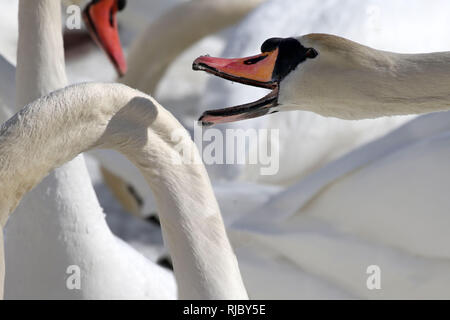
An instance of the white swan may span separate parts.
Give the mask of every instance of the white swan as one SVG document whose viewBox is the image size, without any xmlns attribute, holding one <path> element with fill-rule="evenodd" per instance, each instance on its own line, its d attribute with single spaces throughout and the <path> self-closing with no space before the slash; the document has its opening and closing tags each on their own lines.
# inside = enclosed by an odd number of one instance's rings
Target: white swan
<svg viewBox="0 0 450 320">
<path fill-rule="evenodd" d="M 204 56 L 196 59 L 193 66 L 195 70 L 202 70 L 230 80 L 258 87 L 272 89 L 271 93 L 258 101 L 234 107 L 204 112 L 200 120 L 204 124 L 211 124 L 229 122 L 256 117 L 280 111 L 295 110 L 312 111 L 324 116 L 346 119 L 362 119 L 386 116 L 426 113 L 450 109 L 450 96 L 448 89 L 450 82 L 450 52 L 419 54 L 400 54 L 372 49 L 341 37 L 324 34 L 311 34 L 296 38 L 272 38 L 265 41 L 261 47 L 262 54 L 245 58 L 231 59 L 216 58 Z"/>
<path fill-rule="evenodd" d="M 6 243 L 6 263 L 5 298 L 77 299 L 81 298 L 100 299 L 135 298 L 175 298 L 175 285 L 171 274 L 150 262 L 121 241 L 113 236 L 106 224 L 103 211 L 99 205 L 83 159 L 80 155 L 74 160 L 51 173 L 40 185 L 27 194 L 8 223 L 5 231 Z M 20 1 L 20 30 L 17 72 L 17 105 L 22 106 L 36 98 L 53 90 L 66 85 L 61 27 L 60 2 L 51 0 L 25 1 Z M 81 273 L 81 290 L 68 290 L 65 283 L 66 271 L 70 265 L 79 265 Z"/>
<path fill-rule="evenodd" d="M 180 298 L 219 299 L 246 299 L 247 295 L 240 274 L 236 258 L 229 243 L 219 209 L 206 172 L 193 142 L 187 132 L 170 113 L 165 110 L 153 98 L 120 84 L 81 84 L 57 91 L 30 104 L 0 127 L 0 176 L 3 183 L 0 188 L 0 221 L 3 227 L 9 215 L 24 194 L 40 181 L 49 171 L 73 158 L 80 153 L 92 148 L 113 148 L 126 155 L 142 172 L 155 194 L 158 204 L 164 236 L 172 256 Z M 94 225 L 91 232 L 97 231 Z"/>
</svg>

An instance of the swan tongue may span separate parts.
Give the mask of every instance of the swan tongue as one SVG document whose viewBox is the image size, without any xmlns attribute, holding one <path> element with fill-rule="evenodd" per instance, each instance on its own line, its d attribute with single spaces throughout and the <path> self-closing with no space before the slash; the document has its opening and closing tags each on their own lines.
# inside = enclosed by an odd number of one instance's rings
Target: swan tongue
<svg viewBox="0 0 450 320">
<path fill-rule="evenodd" d="M 254 102 L 236 106 L 222 109 L 211 110 L 205 111 L 199 119 L 202 126 L 210 126 L 215 124 L 232 122 L 254 118 L 265 115 L 265 114 L 277 112 L 274 108 L 278 105 L 278 88 L 274 88 L 276 89 L 264 97 Z"/>
</svg>

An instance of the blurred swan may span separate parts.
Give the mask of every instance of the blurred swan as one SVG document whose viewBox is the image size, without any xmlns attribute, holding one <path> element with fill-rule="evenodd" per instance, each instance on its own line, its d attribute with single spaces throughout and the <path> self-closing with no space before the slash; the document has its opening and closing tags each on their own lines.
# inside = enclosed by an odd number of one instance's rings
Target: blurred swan
<svg viewBox="0 0 450 320">
<path fill-rule="evenodd" d="M 5 298 L 16 299 L 89 299 L 148 298 L 154 297 L 171 299 L 176 297 L 175 283 L 172 275 L 149 261 L 111 233 L 105 221 L 103 211 L 99 204 L 82 156 L 78 156 L 73 161 L 55 170 L 38 186 L 26 195 L 5 228 L 5 247 L 6 265 Z M 61 27 L 61 10 L 59 1 L 47 0 L 26 1 L 22 0 L 19 4 L 19 18 L 20 30 L 17 64 L 17 107 L 22 106 L 42 95 L 67 84 L 65 71 Z M 77 290 L 69 290 L 66 284 L 72 265 L 79 268 L 81 279 L 81 287 Z M 66 124 L 60 123 L 61 127 L 53 127 L 53 133 L 60 137 L 66 130 Z M 22 159 L 33 163 L 37 160 L 21 153 Z M 11 174 L 6 167 L 2 167 L 6 174 Z M 17 179 L 6 178 L 11 184 Z M 155 282 L 153 277 L 158 277 L 161 282 Z M 48 116 L 56 116 L 56 112 L 52 114 L 41 114 Z M 29 167 L 31 178 L 33 167 Z M 3 227 L 7 216 L 3 216 Z M 38 143 L 40 150 L 45 146 Z M 2 190 L 2 196 L 9 191 Z"/>
<path fill-rule="evenodd" d="M 138 91 L 120 84 L 99 84 L 91 83 L 71 86 L 43 97 L 28 105 L 0 127 L 0 178 L 5 182 L 0 187 L 0 222 L 3 228 L 8 217 L 25 193 L 32 188 L 53 169 L 72 159 L 80 153 L 92 148 L 113 148 L 126 155 L 142 172 L 156 196 L 164 236 L 172 256 L 179 295 L 183 299 L 247 299 L 247 294 L 241 278 L 236 258 L 230 245 L 216 200 L 207 174 L 195 146 L 188 133 L 170 113 L 163 108 L 152 98 Z M 116 297 L 134 298 L 135 294 L 126 290 L 130 287 L 142 287 L 143 297 L 166 298 L 171 286 L 162 278 L 157 266 L 153 265 L 153 270 L 147 267 L 147 275 L 141 273 L 135 264 L 142 267 L 142 261 L 114 247 L 114 242 L 103 248 L 93 242 L 89 248 L 102 259 L 107 260 L 113 269 L 100 271 L 107 277 L 123 282 L 122 292 Z M 102 231 L 102 224 L 93 224 L 86 226 L 86 233 L 103 233 L 103 245 L 112 235 Z M 103 296 L 110 296 L 111 284 L 105 283 Z M 90 284 L 101 283 L 101 279 L 96 279 Z M 83 279 L 87 276 L 81 273 Z"/>
<path fill-rule="evenodd" d="M 449 299 L 448 285 L 450 281 L 450 252 L 448 248 L 450 223 L 448 190 L 450 186 L 450 173 L 448 169 L 450 158 L 450 112 L 439 112 L 419 117 L 381 138 L 359 148 L 334 161 L 278 194 L 252 212 L 235 220 L 228 228 L 229 235 L 237 254 L 247 290 L 256 297 L 299 298 L 318 298 Z M 367 268 L 373 264 L 381 268 L 381 290 L 368 290 L 366 283 L 368 277 Z M 274 290 L 270 295 L 264 293 L 267 289 Z M 284 274 L 275 271 L 288 269 Z"/>
<path fill-rule="evenodd" d="M 152 95 L 160 81 L 168 67 L 183 51 L 204 37 L 215 33 L 238 22 L 265 0 L 251 0 L 247 1 L 231 0 L 192 0 L 180 4 L 169 10 L 147 26 L 133 42 L 128 55 L 128 70 L 124 77 L 119 79 L 120 82 Z"/>
</svg>

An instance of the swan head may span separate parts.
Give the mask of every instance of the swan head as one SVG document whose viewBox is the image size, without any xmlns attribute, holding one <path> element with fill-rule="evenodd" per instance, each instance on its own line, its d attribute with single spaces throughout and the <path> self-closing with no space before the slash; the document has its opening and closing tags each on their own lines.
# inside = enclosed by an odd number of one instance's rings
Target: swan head
<svg viewBox="0 0 450 320">
<path fill-rule="evenodd" d="M 209 125 L 248 119 L 276 112 L 282 110 L 284 97 L 283 87 L 290 75 L 309 62 L 317 57 L 319 53 L 314 47 L 308 45 L 299 38 L 270 38 L 263 43 L 261 47 L 261 54 L 243 58 L 226 59 L 206 56 L 202 56 L 196 59 L 193 64 L 193 69 L 205 71 L 214 75 L 233 81 L 257 87 L 265 88 L 273 90 L 268 95 L 254 102 L 228 108 L 216 110 L 206 111 L 199 120 L 204 125 Z"/>
<path fill-rule="evenodd" d="M 113 64 L 114 65 L 119 76 L 123 76 L 127 70 L 127 65 L 121 44 L 118 31 L 118 26 L 116 17 L 116 13 L 124 9 L 126 5 L 126 0 L 92 0 L 86 7 L 83 12 L 83 18 L 93 38 L 106 53 Z"/>
</svg>

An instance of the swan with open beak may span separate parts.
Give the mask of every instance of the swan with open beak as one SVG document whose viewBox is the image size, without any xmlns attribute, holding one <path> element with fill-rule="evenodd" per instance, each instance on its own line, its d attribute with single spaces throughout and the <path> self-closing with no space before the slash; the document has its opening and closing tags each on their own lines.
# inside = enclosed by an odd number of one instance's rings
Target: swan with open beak
<svg viewBox="0 0 450 320">
<path fill-rule="evenodd" d="M 193 69 L 205 71 L 214 75 L 233 81 L 257 87 L 266 88 L 272 90 L 269 94 L 257 101 L 233 107 L 222 109 L 206 111 L 199 120 L 204 125 L 210 125 L 221 123 L 237 121 L 261 116 L 267 114 L 277 112 L 278 99 L 280 82 L 293 70 L 295 70 L 299 64 L 310 58 L 315 58 L 318 54 L 314 48 L 310 48 L 303 46 L 296 38 L 272 38 L 265 41 L 261 47 L 261 54 L 244 58 L 227 59 L 202 56 L 196 59 L 193 64 Z"/>
<path fill-rule="evenodd" d="M 92 0 L 86 7 L 83 12 L 83 18 L 93 38 L 106 53 L 118 72 L 119 76 L 123 76 L 127 70 L 126 60 L 122 48 L 118 31 L 118 26 L 116 17 L 116 13 L 124 9 L 126 5 L 126 0 Z"/>
<path fill-rule="evenodd" d="M 315 112 L 323 116 L 352 120 L 365 119 L 386 116 L 418 114 L 449 110 L 450 106 L 450 52 L 440 52 L 404 54 L 378 50 L 337 36 L 325 34 L 310 34 L 295 38 L 273 38 L 265 41 L 262 46 L 260 55 L 241 59 L 223 59 L 204 56 L 195 60 L 193 66 L 194 70 L 203 70 L 223 78 L 250 85 L 272 89 L 272 92 L 258 101 L 234 107 L 217 110 L 206 111 L 200 119 L 203 125 L 209 125 L 252 118 L 279 111 L 302 110 Z"/>
</svg>

